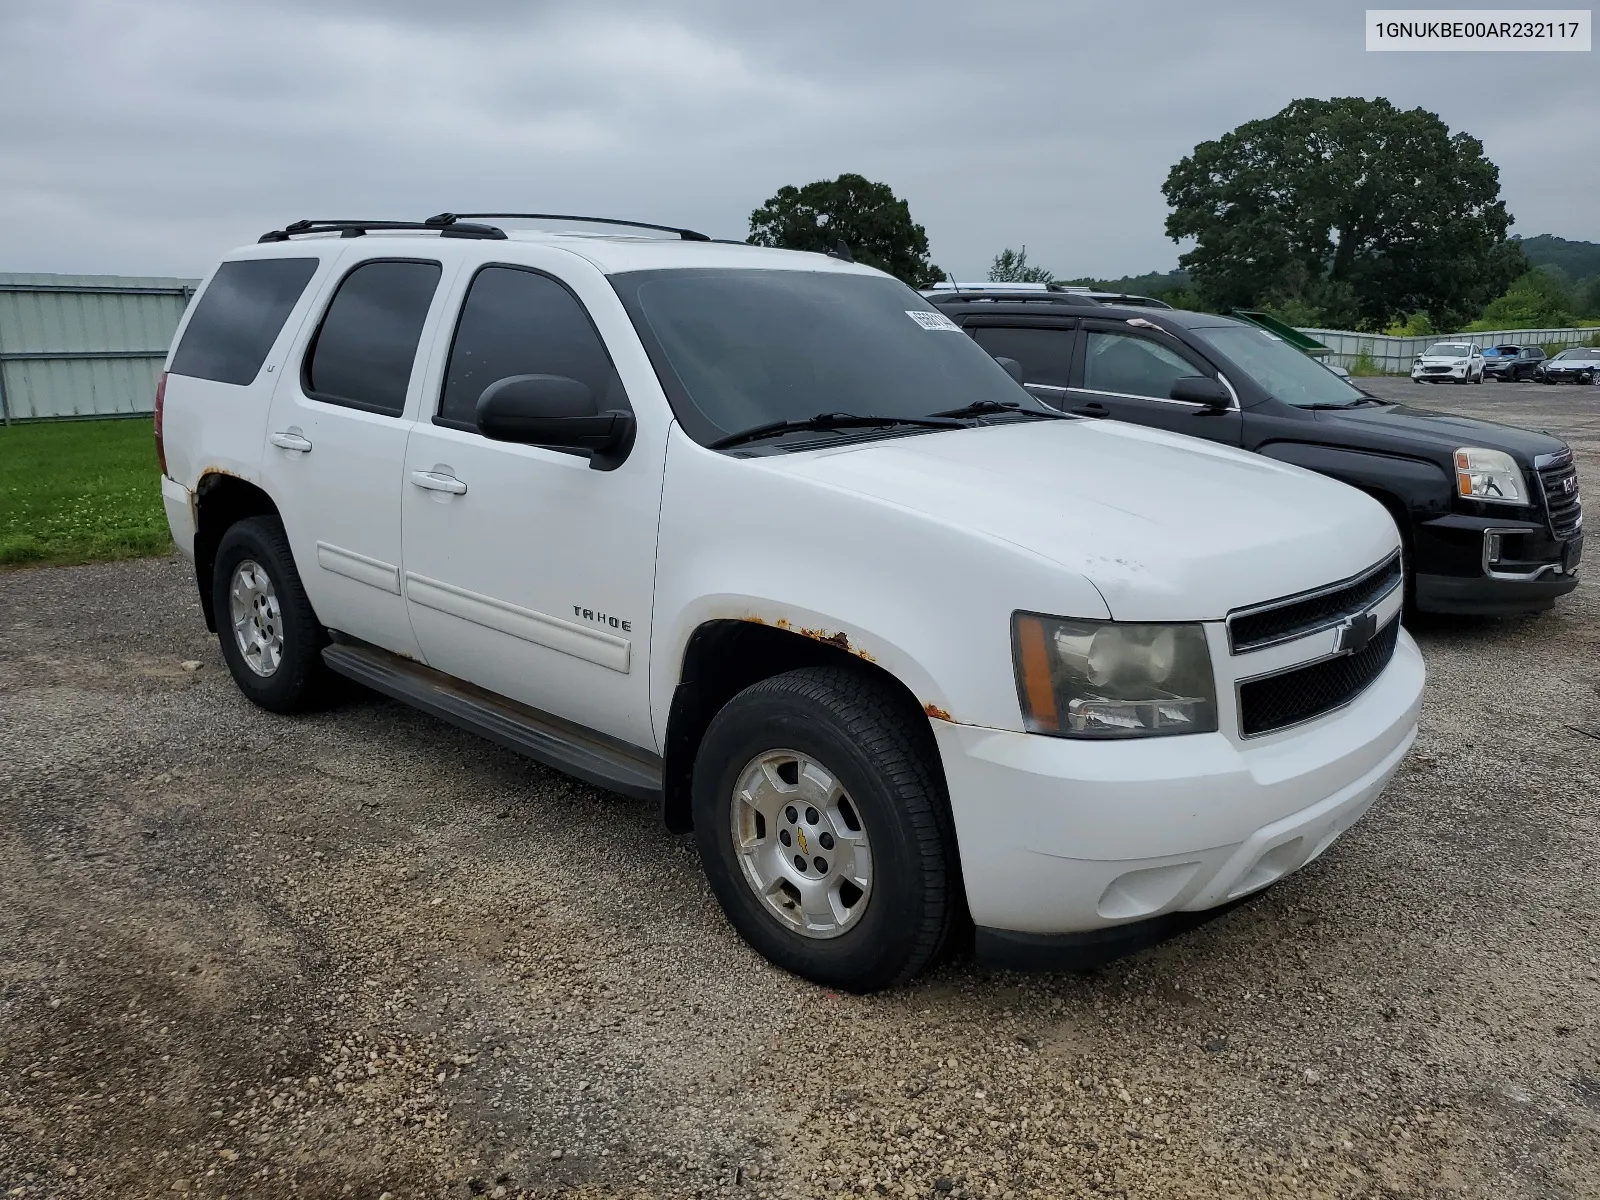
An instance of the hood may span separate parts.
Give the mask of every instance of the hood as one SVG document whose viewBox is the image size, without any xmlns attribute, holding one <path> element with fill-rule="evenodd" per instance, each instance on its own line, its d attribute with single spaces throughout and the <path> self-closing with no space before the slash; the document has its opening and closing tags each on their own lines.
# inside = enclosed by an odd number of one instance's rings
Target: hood
<svg viewBox="0 0 1600 1200">
<path fill-rule="evenodd" d="M 924 434 L 760 459 L 763 466 L 922 513 L 933 520 L 1011 544 L 1090 579 L 1117 620 L 1183 621 L 1221 619 L 1230 610 L 1314 588 L 1354 575 L 1390 554 L 1399 544 L 1394 524 L 1383 508 L 1360 492 L 1313 473 L 1204 441 L 1120 423 L 1085 420 L 1030 422 Z"/>
<path fill-rule="evenodd" d="M 1543 365 L 1550 370 L 1592 370 L 1600 368 L 1600 357 L 1593 358 L 1569 359 L 1550 359 L 1545 361 Z"/>
<path fill-rule="evenodd" d="M 1470 361 L 1470 356 L 1444 355 L 1427 355 L 1417 355 L 1414 361 L 1419 361 L 1424 365 L 1459 365 Z"/>
<path fill-rule="evenodd" d="M 1341 428 L 1350 432 L 1354 445 L 1372 446 L 1374 437 L 1381 438 L 1381 446 L 1391 453 L 1404 448 L 1447 463 L 1457 448 L 1469 446 L 1507 451 L 1525 467 L 1532 467 L 1534 456 L 1558 452 L 1566 443 L 1550 434 L 1468 417 L 1423 410 L 1404 405 L 1391 405 L 1316 411 L 1318 426 L 1334 433 Z"/>
</svg>

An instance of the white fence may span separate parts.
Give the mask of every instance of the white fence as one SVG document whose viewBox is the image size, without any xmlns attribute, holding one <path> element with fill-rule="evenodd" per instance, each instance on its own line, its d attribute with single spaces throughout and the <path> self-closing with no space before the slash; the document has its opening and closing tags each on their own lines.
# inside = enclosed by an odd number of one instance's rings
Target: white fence
<svg viewBox="0 0 1600 1200">
<path fill-rule="evenodd" d="M 1462 342 L 1483 347 L 1494 345 L 1580 345 L 1600 333 L 1600 328 L 1577 328 L 1530 330 L 1508 330 L 1416 337 L 1400 337 L 1304 327 L 1301 332 L 1318 340 L 1330 349 L 1324 360 L 1348 368 L 1364 353 L 1386 374 L 1409 374 L 1413 359 L 1429 346 L 1441 341 Z"/>
</svg>

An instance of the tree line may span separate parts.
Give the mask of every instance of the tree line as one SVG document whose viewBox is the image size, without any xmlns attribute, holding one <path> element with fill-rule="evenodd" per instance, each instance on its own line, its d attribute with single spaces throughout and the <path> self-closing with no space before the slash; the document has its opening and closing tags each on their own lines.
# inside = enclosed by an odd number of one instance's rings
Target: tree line
<svg viewBox="0 0 1600 1200">
<path fill-rule="evenodd" d="M 1176 307 L 1211 310 L 1266 309 L 1295 325 L 1425 334 L 1471 329 L 1557 327 L 1600 315 L 1600 249 L 1545 236 L 1523 243 L 1508 233 L 1513 219 L 1500 195 L 1499 172 L 1473 135 L 1452 131 L 1437 115 L 1421 109 L 1400 110 L 1384 98 L 1298 99 L 1276 114 L 1200 144 L 1170 170 L 1162 189 L 1170 209 L 1164 230 L 1174 242 L 1192 241 L 1175 272 L 1114 280 L 1058 278 L 1049 268 L 1028 261 L 1026 247 L 1002 249 L 989 268 L 990 280 L 1082 284 L 1158 296 Z M 834 180 L 781 189 L 750 217 L 750 243 L 847 254 L 923 289 L 947 276 L 930 259 L 926 231 L 888 186 L 847 173 Z"/>
</svg>

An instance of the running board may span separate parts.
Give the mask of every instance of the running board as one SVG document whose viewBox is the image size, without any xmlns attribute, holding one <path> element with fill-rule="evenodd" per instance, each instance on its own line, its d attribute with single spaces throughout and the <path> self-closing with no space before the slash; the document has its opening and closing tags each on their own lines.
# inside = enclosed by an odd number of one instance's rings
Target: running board
<svg viewBox="0 0 1600 1200">
<path fill-rule="evenodd" d="M 346 640 L 325 647 L 322 658 L 330 669 L 367 687 L 579 779 L 633 798 L 660 802 L 662 792 L 663 772 L 661 759 L 647 751 L 605 737 L 378 648 Z"/>
</svg>

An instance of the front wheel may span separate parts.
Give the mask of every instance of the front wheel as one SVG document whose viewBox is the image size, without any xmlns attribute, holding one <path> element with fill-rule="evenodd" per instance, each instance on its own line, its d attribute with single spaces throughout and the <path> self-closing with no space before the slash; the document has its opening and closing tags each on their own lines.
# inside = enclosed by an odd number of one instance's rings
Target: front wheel
<svg viewBox="0 0 1600 1200">
<path fill-rule="evenodd" d="M 330 676 L 320 654 L 327 640 L 301 584 L 281 521 L 264 515 L 240 521 L 227 530 L 218 546 L 213 577 L 213 603 L 222 654 L 238 687 L 254 703 L 273 712 L 290 713 L 317 706 L 329 692 Z"/>
<path fill-rule="evenodd" d="M 795 670 L 758 682 L 737 695 L 714 718 L 697 753 L 693 778 L 694 823 L 699 852 L 712 889 L 741 937 L 774 964 L 823 985 L 864 993 L 906 982 L 936 957 L 950 929 L 956 906 L 955 846 L 927 719 L 864 671 L 830 667 Z"/>
</svg>

